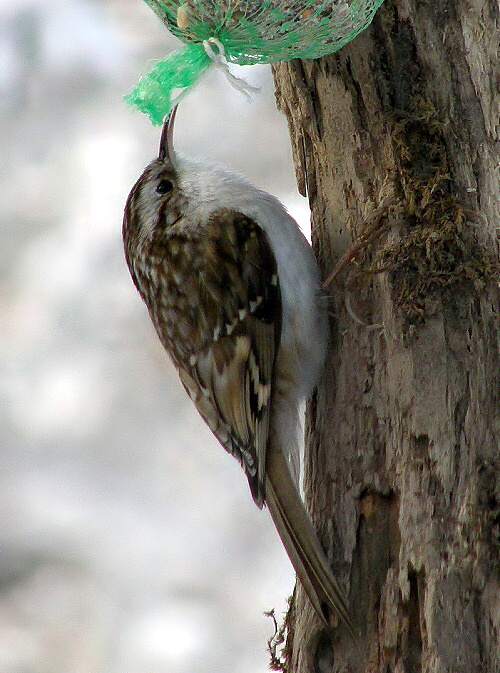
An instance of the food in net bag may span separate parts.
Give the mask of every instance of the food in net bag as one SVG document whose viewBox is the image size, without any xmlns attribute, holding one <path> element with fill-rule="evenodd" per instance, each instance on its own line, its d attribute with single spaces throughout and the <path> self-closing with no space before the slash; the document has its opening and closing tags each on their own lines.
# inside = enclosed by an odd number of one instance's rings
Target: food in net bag
<svg viewBox="0 0 500 673">
<path fill-rule="evenodd" d="M 239 65 L 263 64 L 299 58 L 314 59 L 339 50 L 369 25 L 383 0 L 264 0 L 145 0 L 169 30 L 185 44 L 155 65 L 126 97 L 126 101 L 148 115 L 154 124 L 161 124 L 170 110 L 189 90 L 210 65 L 215 64 L 224 71 L 230 82 L 245 94 L 254 88 L 232 74 L 229 67 L 232 62 Z"/>
</svg>

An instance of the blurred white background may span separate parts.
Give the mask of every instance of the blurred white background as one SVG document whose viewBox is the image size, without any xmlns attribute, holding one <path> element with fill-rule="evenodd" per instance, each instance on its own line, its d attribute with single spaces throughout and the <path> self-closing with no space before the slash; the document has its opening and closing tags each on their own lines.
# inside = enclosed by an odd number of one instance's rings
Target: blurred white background
<svg viewBox="0 0 500 673">
<path fill-rule="evenodd" d="M 128 190 L 156 151 L 160 132 L 147 118 L 125 106 L 121 99 L 155 60 L 178 46 L 143 0 L 0 0 L 0 95 L 1 125 L 0 238 L 1 460 L 0 487 L 0 671 L 6 673 L 263 673 L 267 670 L 266 642 L 273 625 L 261 613 L 274 607 L 280 616 L 293 586 L 293 574 L 266 512 L 254 507 L 242 470 L 216 443 L 188 400 L 156 338 L 126 270 L 121 247 L 121 217 Z M 259 186 L 276 194 L 303 223 L 308 219 L 307 207 L 296 193 L 285 119 L 276 111 L 269 68 L 256 66 L 235 71 L 263 89 L 250 105 L 215 71 L 181 104 L 175 143 L 183 154 L 201 154 L 240 170 Z"/>
</svg>

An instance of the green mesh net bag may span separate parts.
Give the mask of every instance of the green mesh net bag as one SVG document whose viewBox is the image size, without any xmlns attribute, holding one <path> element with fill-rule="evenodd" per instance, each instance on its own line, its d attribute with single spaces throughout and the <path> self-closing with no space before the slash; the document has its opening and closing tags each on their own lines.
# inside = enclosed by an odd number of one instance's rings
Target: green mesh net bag
<svg viewBox="0 0 500 673">
<path fill-rule="evenodd" d="M 171 32 L 186 45 L 154 65 L 150 72 L 142 78 L 133 91 L 126 96 L 126 101 L 148 115 L 154 124 L 160 124 L 171 108 L 196 82 L 204 71 L 213 63 L 224 70 L 231 83 L 245 93 L 252 88 L 231 73 L 228 65 L 233 63 L 241 65 L 262 64 L 298 58 L 314 59 L 337 51 L 368 26 L 383 0 L 263 0 L 259 2 L 254 0 L 145 0 Z"/>
</svg>

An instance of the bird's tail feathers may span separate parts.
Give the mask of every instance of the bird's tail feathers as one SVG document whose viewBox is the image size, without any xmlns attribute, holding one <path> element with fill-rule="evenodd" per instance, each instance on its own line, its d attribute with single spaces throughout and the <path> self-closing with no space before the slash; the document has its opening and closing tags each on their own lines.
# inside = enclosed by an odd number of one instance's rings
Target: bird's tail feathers
<svg viewBox="0 0 500 673">
<path fill-rule="evenodd" d="M 267 458 L 266 502 L 280 537 L 300 581 L 314 608 L 326 627 L 330 626 L 325 608 L 335 613 L 347 627 L 354 637 L 353 627 L 349 616 L 347 602 L 334 578 L 311 521 L 306 511 L 284 456 L 280 450 L 273 447 Z"/>
</svg>

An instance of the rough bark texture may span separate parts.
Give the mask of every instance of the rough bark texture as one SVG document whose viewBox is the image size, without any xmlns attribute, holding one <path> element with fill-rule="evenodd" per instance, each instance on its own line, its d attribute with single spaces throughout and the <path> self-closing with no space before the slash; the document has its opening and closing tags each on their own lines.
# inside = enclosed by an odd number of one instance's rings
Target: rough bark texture
<svg viewBox="0 0 500 673">
<path fill-rule="evenodd" d="M 311 407 L 305 485 L 307 502 L 336 574 L 350 596 L 352 617 L 360 634 L 356 646 L 340 627 L 330 646 L 299 589 L 290 619 L 286 666 L 290 673 L 343 671 L 379 673 L 492 673 L 499 670 L 498 448 L 499 444 L 499 304 L 497 279 L 499 210 L 498 163 L 498 102 L 494 79 L 498 72 L 498 8 L 495 0 L 386 0 L 370 29 L 337 54 L 317 61 L 295 61 L 274 67 L 278 103 L 289 119 L 299 189 L 309 196 L 313 221 L 313 241 L 325 277 L 375 213 L 382 213 L 382 236 L 366 245 L 356 264 L 349 264 L 327 289 L 331 297 L 331 346 L 324 376 Z"/>
</svg>

